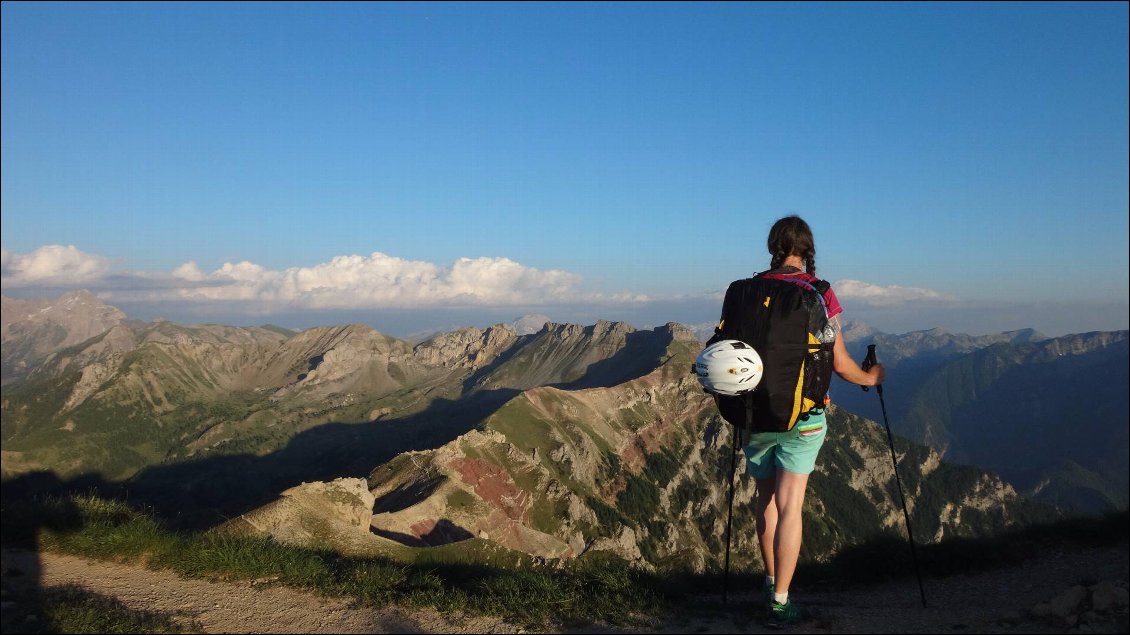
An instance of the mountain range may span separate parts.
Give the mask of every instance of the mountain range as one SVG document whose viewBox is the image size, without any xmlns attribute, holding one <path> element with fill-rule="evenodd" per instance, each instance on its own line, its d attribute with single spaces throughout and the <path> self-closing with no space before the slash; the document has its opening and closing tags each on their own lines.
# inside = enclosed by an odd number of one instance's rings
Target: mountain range
<svg viewBox="0 0 1130 635">
<path fill-rule="evenodd" d="M 949 461 L 973 464 L 993 470 L 1030 497 L 1068 509 L 1091 511 L 1126 507 L 1130 488 L 1128 427 L 1121 413 L 1128 394 L 1130 350 L 1126 331 L 1081 333 L 1051 339 L 1029 329 L 977 337 L 936 329 L 896 335 L 877 333 L 854 339 L 848 332 L 847 347 L 856 359 L 863 359 L 867 343 L 875 345 L 879 361 L 889 369 L 884 394 L 891 423 L 908 439 L 929 445 Z M 833 389 L 832 399 L 853 412 L 874 413 L 876 397 L 841 384 Z"/>
<path fill-rule="evenodd" d="M 319 327 L 296 332 L 280 328 L 135 322 L 88 294 L 76 293 L 49 302 L 4 300 L 3 466 L 6 479 L 42 471 L 142 500 L 174 524 L 272 535 L 279 539 L 389 552 L 441 546 L 473 551 L 490 546 L 546 558 L 577 557 L 590 551 L 609 551 L 643 566 L 713 567 L 720 563 L 732 433 L 688 370 L 702 343 L 691 329 L 674 323 L 645 331 L 605 320 L 588 326 L 541 321 L 540 328 L 459 328 L 413 343 L 384 335 L 365 325 Z M 1126 332 L 1049 339 L 1030 332 L 981 339 L 935 332 L 891 336 L 869 333 L 891 371 L 887 395 L 898 432 L 926 444 L 895 443 L 917 537 L 927 540 L 984 535 L 1052 513 L 1017 494 L 996 472 L 943 460 L 955 455 L 970 464 L 994 455 L 973 452 L 983 405 L 991 418 L 1018 382 L 1040 394 L 1040 380 L 1088 387 L 1120 361 L 1125 382 Z M 834 387 L 828 440 L 807 501 L 806 554 L 819 559 L 879 534 L 899 531 L 902 518 L 885 430 L 859 415 L 874 407 L 842 383 Z M 738 559 L 755 557 L 751 479 L 737 479 L 734 519 Z M 1118 506 L 1119 492 L 1103 483 L 1089 502 Z M 1126 442 L 1102 459 L 1126 472 Z M 847 333 L 853 346 L 867 344 L 858 325 Z M 1051 470 L 1055 465 L 1017 462 L 1017 470 Z M 1064 456 L 1095 475 L 1086 457 Z M 1051 403 L 1042 409 L 1050 418 L 1065 410 Z M 1054 492 L 1058 485 L 1048 482 L 1033 493 Z M 1075 482 L 1056 496 L 1078 495 Z M 1005 433 L 984 442 L 1009 443 Z M 1117 435 L 1112 425 L 1091 432 Z M 935 385 L 963 388 L 938 394 Z M 903 371 L 915 382 L 895 383 Z"/>
</svg>

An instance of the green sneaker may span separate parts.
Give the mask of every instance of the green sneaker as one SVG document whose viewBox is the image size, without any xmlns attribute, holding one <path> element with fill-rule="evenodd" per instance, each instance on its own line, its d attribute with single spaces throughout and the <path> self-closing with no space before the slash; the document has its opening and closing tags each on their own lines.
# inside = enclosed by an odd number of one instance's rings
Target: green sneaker
<svg viewBox="0 0 1130 635">
<path fill-rule="evenodd" d="M 774 602 L 775 592 L 775 585 L 767 582 L 764 586 L 763 591 L 763 608 L 766 612 L 768 614 Z"/>
<path fill-rule="evenodd" d="M 800 610 L 790 600 L 783 604 L 773 601 L 770 606 L 768 613 L 767 626 L 772 627 L 781 627 L 790 626 L 799 623 L 801 620 Z"/>
</svg>

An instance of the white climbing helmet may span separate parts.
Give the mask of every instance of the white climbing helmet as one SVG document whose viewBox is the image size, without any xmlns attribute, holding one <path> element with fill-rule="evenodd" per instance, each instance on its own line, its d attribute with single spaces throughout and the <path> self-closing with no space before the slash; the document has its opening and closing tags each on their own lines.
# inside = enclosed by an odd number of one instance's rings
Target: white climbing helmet
<svg viewBox="0 0 1130 635">
<path fill-rule="evenodd" d="M 699 355 L 694 363 L 693 370 L 700 383 L 707 392 L 730 396 L 743 394 L 755 388 L 761 380 L 763 372 L 763 365 L 760 357 L 754 348 L 739 340 L 723 340 L 706 347 Z"/>
</svg>

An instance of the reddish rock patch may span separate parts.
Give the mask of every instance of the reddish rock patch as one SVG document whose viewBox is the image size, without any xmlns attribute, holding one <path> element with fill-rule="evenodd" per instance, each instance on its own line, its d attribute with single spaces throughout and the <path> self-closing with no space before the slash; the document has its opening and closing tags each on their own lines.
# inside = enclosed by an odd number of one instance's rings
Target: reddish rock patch
<svg viewBox="0 0 1130 635">
<path fill-rule="evenodd" d="M 487 503 L 506 514 L 508 518 L 525 522 L 530 504 L 530 494 L 516 486 L 509 474 L 506 470 L 497 465 L 481 459 L 463 458 L 451 461 L 451 467 L 457 471 L 463 482 L 471 486 L 476 494 Z"/>
<path fill-rule="evenodd" d="M 410 528 L 414 536 L 419 539 L 422 539 L 426 536 L 432 533 L 437 523 L 436 519 L 425 519 L 412 524 Z"/>
</svg>

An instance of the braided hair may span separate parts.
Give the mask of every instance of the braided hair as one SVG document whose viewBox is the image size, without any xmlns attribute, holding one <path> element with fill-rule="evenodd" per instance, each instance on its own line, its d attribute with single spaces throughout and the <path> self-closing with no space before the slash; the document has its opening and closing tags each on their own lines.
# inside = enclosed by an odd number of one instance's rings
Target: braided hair
<svg viewBox="0 0 1130 635">
<path fill-rule="evenodd" d="M 809 225 L 797 215 L 791 215 L 777 220 L 769 232 L 767 243 L 768 250 L 772 257 L 771 264 L 771 270 L 783 266 L 785 260 L 792 255 L 798 256 L 804 261 L 806 270 L 808 274 L 815 276 L 816 272 L 814 239 Z"/>
</svg>

